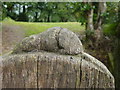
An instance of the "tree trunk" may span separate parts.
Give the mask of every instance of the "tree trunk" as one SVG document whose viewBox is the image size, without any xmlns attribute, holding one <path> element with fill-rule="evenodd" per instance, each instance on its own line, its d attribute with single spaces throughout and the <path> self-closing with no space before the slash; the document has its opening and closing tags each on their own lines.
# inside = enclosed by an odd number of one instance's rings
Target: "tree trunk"
<svg viewBox="0 0 120 90">
<path fill-rule="evenodd" d="M 21 5 L 19 3 L 19 14 L 20 16 Z"/>
<path fill-rule="evenodd" d="M 87 23 L 86 30 L 89 30 L 93 31 L 94 30 L 93 21 L 93 9 L 91 9 L 88 11 L 87 18 Z M 92 7 L 92 3 L 88 3 L 91 5 Z"/>
<path fill-rule="evenodd" d="M 35 22 L 39 21 L 38 20 L 38 12 L 35 12 Z"/>
<path fill-rule="evenodd" d="M 47 22 L 50 22 L 50 13 L 48 13 Z"/>
<path fill-rule="evenodd" d="M 114 54 L 114 58 L 115 62 L 114 60 L 115 64 L 114 62 L 115 66 L 114 64 L 115 68 L 115 71 L 114 69 L 115 72 L 114 71 L 115 76 L 115 84 L 117 89 L 120 90 L 120 68 L 119 70 L 120 66 L 120 1 L 118 7 L 119 7 L 118 14 L 118 26 L 116 30 L 116 34 L 115 37 L 116 35 L 115 44 Z"/>
<path fill-rule="evenodd" d="M 115 84 L 117 89 L 120 90 L 120 85 L 119 87 L 120 83 L 120 68 L 119 70 L 120 66 L 120 36 L 118 37 L 116 37 L 114 47 L 115 47 L 114 52 L 114 58 L 115 62 L 114 60 L 115 64 L 114 62 L 115 66 L 114 64 L 115 68 L 114 72 L 115 78 Z M 120 35 L 120 30 L 118 34 L 117 32 L 117 35 Z M 119 25 L 119 30 L 120 28 L 120 23 Z"/>
<path fill-rule="evenodd" d="M 26 12 L 25 5 L 23 5 L 23 13 L 25 13 Z"/>
<path fill-rule="evenodd" d="M 106 12 L 106 2 L 99 2 L 98 13 L 96 24 L 95 26 L 95 30 L 102 30 L 103 17 L 102 15 Z"/>
<path fill-rule="evenodd" d="M 103 16 L 102 16 L 106 11 L 106 2 L 99 2 L 98 13 L 97 20 L 94 27 L 96 31 L 95 30 L 95 34 L 98 39 L 102 37 L 102 28 L 103 20 Z"/>
<path fill-rule="evenodd" d="M 117 89 L 120 90 L 120 68 L 119 70 L 120 66 L 120 39 L 118 37 L 115 41 L 115 48 L 114 53 L 115 67 L 115 71 L 114 69 L 115 73 L 114 71 L 115 77 L 115 82 L 116 80 L 115 84 Z"/>
</svg>

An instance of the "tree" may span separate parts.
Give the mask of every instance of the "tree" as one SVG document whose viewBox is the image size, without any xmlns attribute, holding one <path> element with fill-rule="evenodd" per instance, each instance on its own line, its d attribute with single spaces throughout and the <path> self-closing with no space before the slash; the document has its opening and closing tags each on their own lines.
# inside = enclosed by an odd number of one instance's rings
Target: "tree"
<svg viewBox="0 0 120 90">
<path fill-rule="evenodd" d="M 28 21 L 27 10 L 27 8 L 26 8 L 28 4 L 29 3 L 17 3 L 19 4 L 19 8 L 21 8 L 22 5 L 22 11 L 21 13 L 19 9 L 19 12 L 18 19 L 16 20 L 21 21 Z"/>
<path fill-rule="evenodd" d="M 87 12 L 87 24 L 86 22 L 87 26 L 86 24 L 86 30 L 90 30 L 93 31 L 94 30 L 93 21 L 93 11 L 94 13 L 92 6 L 93 3 L 92 2 L 88 2 L 89 8 L 89 10 Z"/>
<path fill-rule="evenodd" d="M 95 33 L 97 39 L 100 39 L 101 38 L 103 33 L 102 34 L 102 30 L 103 18 L 106 11 L 106 6 L 107 8 L 106 3 L 107 2 L 99 2 L 98 6 L 99 4 L 98 9 L 98 11 L 96 23 L 95 22 L 94 29 L 96 30 Z"/>
<path fill-rule="evenodd" d="M 89 7 L 89 10 L 87 12 L 87 19 L 86 30 L 89 30 L 95 32 L 95 36 L 93 36 L 97 38 L 95 39 L 100 39 L 102 36 L 102 30 L 103 18 L 106 11 L 106 6 L 107 8 L 106 3 L 107 2 L 103 2 L 95 3 L 90 2 L 88 3 Z M 96 17 L 94 16 L 96 13 Z M 98 8 L 97 6 L 98 4 Z M 98 12 L 95 12 L 96 11 Z M 97 19 L 94 19 L 95 18 Z"/>
<path fill-rule="evenodd" d="M 3 10 L 3 16 L 4 14 L 6 18 L 7 16 L 12 18 L 13 19 L 17 18 L 15 17 L 16 13 L 14 12 L 14 8 L 15 4 L 14 2 L 12 3 L 8 2 L 4 2 L 2 5 L 3 9 L 2 12 Z"/>
<path fill-rule="evenodd" d="M 115 66 L 114 64 L 115 67 L 115 71 L 114 69 L 115 73 L 114 71 L 115 76 L 114 74 L 115 78 L 115 80 L 116 84 L 115 84 L 117 89 L 119 90 L 120 88 L 119 83 L 120 85 L 120 68 L 119 70 L 120 64 L 120 3 L 119 1 L 118 8 L 119 8 L 118 11 L 118 22 L 117 23 L 118 25 L 115 31 L 116 31 L 116 33 L 115 37 L 116 37 L 115 41 L 115 45 L 114 48 L 115 46 L 114 52 L 114 56 L 115 64 L 114 62 Z"/>
<path fill-rule="evenodd" d="M 96 23 L 95 30 L 102 30 L 103 18 L 104 15 L 106 11 L 106 2 L 99 2 L 98 13 Z"/>
</svg>

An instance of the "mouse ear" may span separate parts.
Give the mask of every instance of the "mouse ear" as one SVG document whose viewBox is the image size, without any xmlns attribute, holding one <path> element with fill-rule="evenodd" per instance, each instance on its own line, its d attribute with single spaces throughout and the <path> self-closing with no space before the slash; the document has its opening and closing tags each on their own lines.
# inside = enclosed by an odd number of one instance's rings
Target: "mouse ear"
<svg viewBox="0 0 120 90">
<path fill-rule="evenodd" d="M 69 30 L 65 28 L 61 29 L 61 30 L 58 36 L 59 38 L 58 42 L 59 40 L 59 47 L 63 47 L 61 48 L 64 49 L 64 53 L 73 55 L 78 54 L 81 52 L 83 52 L 83 46 L 80 40 L 76 34 Z"/>
</svg>

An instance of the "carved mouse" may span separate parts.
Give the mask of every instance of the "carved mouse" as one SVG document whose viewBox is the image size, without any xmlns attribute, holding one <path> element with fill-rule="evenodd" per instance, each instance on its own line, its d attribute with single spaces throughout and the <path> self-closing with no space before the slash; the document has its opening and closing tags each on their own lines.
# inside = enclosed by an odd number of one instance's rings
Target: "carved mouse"
<svg viewBox="0 0 120 90">
<path fill-rule="evenodd" d="M 58 27 L 55 27 L 51 28 L 46 31 L 36 35 L 33 35 L 29 37 L 27 37 L 20 42 L 13 51 L 12 53 L 15 54 L 25 52 L 32 52 L 35 51 L 33 52 L 37 51 L 38 52 L 42 50 L 52 52 L 57 52 L 62 54 L 75 55 L 80 53 L 83 52 L 83 47 L 81 42 L 77 36 L 77 35 L 65 28 Z"/>
</svg>

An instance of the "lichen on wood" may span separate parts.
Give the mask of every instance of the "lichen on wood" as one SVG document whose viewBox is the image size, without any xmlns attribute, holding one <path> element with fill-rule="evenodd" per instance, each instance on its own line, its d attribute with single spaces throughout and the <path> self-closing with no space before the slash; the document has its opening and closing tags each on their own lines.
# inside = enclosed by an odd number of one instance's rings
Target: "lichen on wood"
<svg viewBox="0 0 120 90">
<path fill-rule="evenodd" d="M 14 49 L 12 54 L 4 56 L 3 55 L 2 66 L 2 72 L 3 76 L 2 81 L 2 88 L 87 88 L 91 89 L 100 88 L 105 88 L 103 89 L 109 88 L 114 89 L 115 87 L 114 82 L 114 78 L 110 72 L 105 65 L 95 58 L 88 54 L 84 52 L 83 47 L 81 42 L 76 35 L 72 32 L 62 28 L 55 27 L 53 28 L 47 30 L 47 31 L 40 34 L 31 36 L 26 38 Z"/>
</svg>

